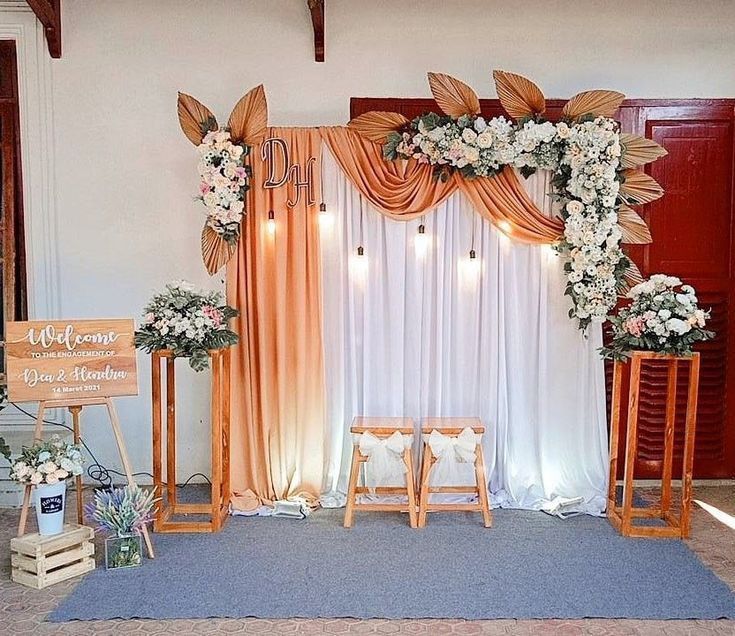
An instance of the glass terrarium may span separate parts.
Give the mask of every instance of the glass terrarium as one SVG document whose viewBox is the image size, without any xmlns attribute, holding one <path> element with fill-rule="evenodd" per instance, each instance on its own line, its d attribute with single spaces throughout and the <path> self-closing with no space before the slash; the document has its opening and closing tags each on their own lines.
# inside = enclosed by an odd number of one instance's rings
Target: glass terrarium
<svg viewBox="0 0 735 636">
<path fill-rule="evenodd" d="M 142 536 L 139 534 L 121 534 L 108 537 L 105 541 L 105 561 L 106 569 L 111 569 L 126 568 L 140 566 L 142 562 L 143 547 L 142 546 Z"/>
</svg>

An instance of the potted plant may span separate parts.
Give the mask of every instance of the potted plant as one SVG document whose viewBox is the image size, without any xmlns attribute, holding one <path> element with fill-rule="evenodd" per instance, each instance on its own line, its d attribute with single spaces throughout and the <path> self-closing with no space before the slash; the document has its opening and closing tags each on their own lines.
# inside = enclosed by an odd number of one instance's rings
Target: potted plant
<svg viewBox="0 0 735 636">
<path fill-rule="evenodd" d="M 86 515 L 98 523 L 98 529 L 108 534 L 105 543 L 105 564 L 107 569 L 134 567 L 141 565 L 143 550 L 141 533 L 144 524 L 151 520 L 155 500 L 153 491 L 145 491 L 134 484 L 107 490 L 97 490 L 93 502 L 88 503 L 85 508 Z"/>
<path fill-rule="evenodd" d="M 629 351 L 649 351 L 677 356 L 691 355 L 693 344 L 714 338 L 715 333 L 704 328 L 710 316 L 709 312 L 699 308 L 695 289 L 689 285 L 683 285 L 679 278 L 662 274 L 655 274 L 645 281 L 633 287 L 627 294 L 632 303 L 621 308 L 615 316 L 611 316 L 613 338 L 609 346 L 601 349 L 603 357 L 621 360 L 629 357 Z"/>
<path fill-rule="evenodd" d="M 40 535 L 51 535 L 63 532 L 64 513 L 66 496 L 66 480 L 82 474 L 83 461 L 81 448 L 77 445 L 69 443 L 54 435 L 49 441 L 36 441 L 32 447 L 23 447 L 20 456 L 12 463 L 10 477 L 22 484 L 35 486 L 35 494 L 34 501 Z"/>
<path fill-rule="evenodd" d="M 188 358 L 190 366 L 197 372 L 207 368 L 209 364 L 209 350 L 232 346 L 238 342 L 238 335 L 227 327 L 229 319 L 238 315 L 237 310 L 225 304 L 222 293 L 214 291 L 210 292 L 198 291 L 191 284 L 184 281 L 178 281 L 167 284 L 164 291 L 154 295 L 144 310 L 143 322 L 135 332 L 135 344 L 149 353 L 156 350 L 172 350 L 175 356 Z"/>
</svg>

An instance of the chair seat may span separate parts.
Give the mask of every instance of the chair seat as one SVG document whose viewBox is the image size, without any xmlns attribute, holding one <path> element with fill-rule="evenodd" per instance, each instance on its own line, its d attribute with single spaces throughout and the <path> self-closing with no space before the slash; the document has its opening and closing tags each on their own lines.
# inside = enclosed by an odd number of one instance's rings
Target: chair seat
<svg viewBox="0 0 735 636">
<path fill-rule="evenodd" d="M 412 418 L 396 417 L 367 417 L 359 416 L 354 418 L 350 429 L 351 433 L 359 434 L 369 432 L 377 436 L 391 435 L 396 431 L 402 434 L 410 435 L 414 433 L 414 424 Z"/>
<path fill-rule="evenodd" d="M 433 418 L 424 418 L 421 422 L 421 429 L 422 433 L 430 433 L 434 430 L 446 435 L 459 435 L 464 429 L 468 427 L 472 429 L 474 433 L 481 434 L 485 432 L 485 428 L 482 424 L 480 418 L 470 417 L 450 417 L 446 418 L 438 417 Z"/>
</svg>

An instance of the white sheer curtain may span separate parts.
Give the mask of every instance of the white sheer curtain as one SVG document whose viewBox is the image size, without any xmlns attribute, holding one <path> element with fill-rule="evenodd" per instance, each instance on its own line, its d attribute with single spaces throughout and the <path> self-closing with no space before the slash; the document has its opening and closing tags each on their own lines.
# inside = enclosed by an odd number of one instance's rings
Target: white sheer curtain
<svg viewBox="0 0 735 636">
<path fill-rule="evenodd" d="M 327 461 L 323 505 L 343 504 L 351 452 L 349 425 L 355 415 L 413 417 L 416 423 L 426 416 L 479 416 L 488 430 L 483 439 L 492 501 L 495 506 L 539 509 L 555 497 L 584 499 L 575 509 L 591 514 L 603 513 L 607 474 L 607 443 L 603 365 L 596 350 L 602 345 L 600 328 L 592 328 L 586 339 L 567 315 L 569 307 L 561 261 L 549 247 L 517 244 L 480 217 L 458 192 L 423 219 L 431 244 L 423 258 L 417 256 L 415 244 L 419 220 L 407 223 L 389 220 L 364 201 L 325 148 L 323 160 L 324 197 L 330 222 L 322 225 L 322 263 L 327 404 Z M 546 176 L 531 177 L 527 186 L 534 201 L 549 213 Z M 364 246 L 366 269 L 361 273 L 355 257 L 358 245 Z M 475 247 L 479 269 L 468 266 L 470 248 Z"/>
</svg>

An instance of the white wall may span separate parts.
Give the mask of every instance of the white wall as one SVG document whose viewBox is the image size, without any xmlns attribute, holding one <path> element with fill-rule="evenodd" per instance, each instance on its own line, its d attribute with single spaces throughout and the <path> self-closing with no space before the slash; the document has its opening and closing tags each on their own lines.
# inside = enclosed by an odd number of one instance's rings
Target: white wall
<svg viewBox="0 0 735 636">
<path fill-rule="evenodd" d="M 305 0 L 63 0 L 63 58 L 52 62 L 56 195 L 62 317 L 136 316 L 153 290 L 178 277 L 209 285 L 198 251 L 203 208 L 191 200 L 196 188 L 195 151 L 179 129 L 176 114 L 176 90 L 188 92 L 209 106 L 223 123 L 236 101 L 250 86 L 265 83 L 272 124 L 308 125 L 342 123 L 348 119 L 350 96 L 428 96 L 425 71 L 443 71 L 469 82 L 481 96 L 494 97 L 490 73 L 494 67 L 518 72 L 535 80 L 549 97 L 564 97 L 589 88 L 617 88 L 631 97 L 735 97 L 735 1 L 671 2 L 528 0 L 509 10 L 509 2 L 481 1 L 326 0 L 326 64 L 314 63 L 311 26 Z M 206 378 L 183 373 L 180 384 L 181 475 L 208 469 Z M 119 400 L 135 469 L 150 470 L 150 412 L 148 359 L 140 355 L 140 397 Z M 84 426 L 85 437 L 106 464 L 119 465 L 107 427 L 95 415 Z"/>
</svg>

